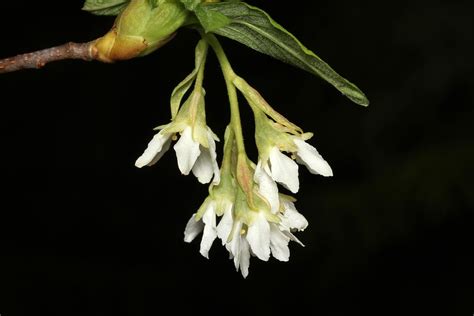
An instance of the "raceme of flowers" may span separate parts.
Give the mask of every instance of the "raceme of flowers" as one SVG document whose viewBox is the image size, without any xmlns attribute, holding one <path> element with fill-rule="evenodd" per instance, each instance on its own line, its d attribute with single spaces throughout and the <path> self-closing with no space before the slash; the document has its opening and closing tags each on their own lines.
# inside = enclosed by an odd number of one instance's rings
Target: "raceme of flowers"
<svg viewBox="0 0 474 316">
<path fill-rule="evenodd" d="M 136 161 L 135 165 L 140 168 L 154 165 L 172 146 L 175 153 L 179 169 L 183 175 L 193 174 L 201 184 L 210 183 L 209 194 L 195 214 L 192 215 L 184 230 L 184 241 L 190 243 L 201 234 L 200 251 L 202 256 L 209 258 L 209 251 L 214 243 L 221 243 L 228 251 L 237 271 L 241 271 L 244 278 L 248 276 L 251 256 L 267 262 L 271 256 L 280 261 L 288 261 L 290 256 L 289 243 L 293 241 L 304 246 L 294 233 L 307 229 L 308 223 L 305 217 L 295 208 L 295 199 L 279 192 L 278 184 L 296 194 L 299 189 L 299 164 L 305 166 L 309 172 L 327 177 L 332 176 L 331 167 L 308 141 L 312 137 L 312 133 L 306 133 L 274 110 L 253 87 L 240 77 L 234 73 L 220 45 L 214 38 L 204 37 L 196 46 L 196 67 L 192 73 L 176 87 L 171 98 L 171 106 L 172 118 L 170 123 L 156 128 L 156 133 L 141 156 Z M 227 128 L 224 138 L 224 151 L 220 166 L 216 152 L 216 143 L 220 140 L 206 123 L 205 94 L 203 87 L 204 70 L 209 46 L 213 48 L 221 65 L 227 85 L 231 110 L 231 122 Z M 244 146 L 236 95 L 239 91 L 253 110 L 255 120 L 255 138 L 258 149 L 258 162 L 252 162 L 247 155 Z"/>
</svg>

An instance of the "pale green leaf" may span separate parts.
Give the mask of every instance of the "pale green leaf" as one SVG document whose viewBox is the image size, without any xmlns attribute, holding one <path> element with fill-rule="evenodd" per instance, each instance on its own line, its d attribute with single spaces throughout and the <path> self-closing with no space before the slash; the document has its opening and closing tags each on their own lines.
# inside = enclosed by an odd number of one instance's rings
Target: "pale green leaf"
<svg viewBox="0 0 474 316">
<path fill-rule="evenodd" d="M 202 0 L 179 0 L 184 5 L 186 9 L 193 12 L 198 20 L 200 25 L 202 26 L 206 33 L 211 32 L 215 30 L 223 27 L 230 23 L 230 19 L 224 15 L 216 11 L 211 10 L 207 10 L 203 7 L 210 3 L 203 3 Z"/>
<path fill-rule="evenodd" d="M 248 46 L 258 51 L 317 75 L 331 84 L 355 103 L 365 106 L 369 104 L 368 99 L 359 88 L 341 76 L 335 71 L 325 62 L 310 50 L 305 47 L 297 38 L 272 19 L 267 13 L 260 9 L 249 5 L 243 2 L 238 1 L 236 2 L 226 2 L 202 5 L 203 10 L 218 12 L 228 17 L 231 21 L 231 23 L 213 31 L 215 33 L 232 39 Z"/>
<path fill-rule="evenodd" d="M 121 13 L 125 8 L 131 0 L 86 0 L 82 9 L 96 15 L 117 15 Z"/>
<path fill-rule="evenodd" d="M 205 5 L 199 5 L 194 11 L 201 25 L 204 29 L 206 33 L 208 32 L 212 32 L 216 30 L 226 26 L 226 25 L 230 24 L 231 20 L 223 14 L 219 12 L 205 9 Z"/>
<path fill-rule="evenodd" d="M 201 4 L 202 1 L 200 0 L 180 0 L 180 1 L 186 8 L 187 9 L 191 11 L 194 11 L 199 4 Z"/>
</svg>

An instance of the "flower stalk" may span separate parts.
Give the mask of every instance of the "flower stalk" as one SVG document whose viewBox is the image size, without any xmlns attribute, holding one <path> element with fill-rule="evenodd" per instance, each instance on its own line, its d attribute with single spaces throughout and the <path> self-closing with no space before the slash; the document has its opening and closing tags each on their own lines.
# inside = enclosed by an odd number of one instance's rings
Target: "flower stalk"
<svg viewBox="0 0 474 316">
<path fill-rule="evenodd" d="M 205 34 L 204 38 L 210 45 L 213 49 L 216 55 L 222 70 L 226 85 L 230 104 L 231 116 L 231 124 L 234 131 L 238 152 L 239 154 L 244 153 L 245 155 L 245 147 L 244 140 L 241 123 L 240 112 L 237 93 L 237 90 L 233 83 L 234 80 L 237 76 L 233 70 L 231 65 L 226 55 L 222 46 L 218 40 L 214 35 L 210 34 Z"/>
<path fill-rule="evenodd" d="M 237 76 L 233 70 L 221 44 L 215 36 L 211 34 L 203 34 L 203 38 L 207 41 L 214 51 L 221 67 L 226 84 L 230 106 L 231 118 L 231 124 L 236 142 L 237 154 L 236 175 L 237 181 L 246 195 L 249 203 L 251 207 L 255 207 L 253 195 L 253 172 L 249 165 L 249 160 L 246 153 L 243 134 L 237 92 L 237 90 L 233 82 Z"/>
</svg>

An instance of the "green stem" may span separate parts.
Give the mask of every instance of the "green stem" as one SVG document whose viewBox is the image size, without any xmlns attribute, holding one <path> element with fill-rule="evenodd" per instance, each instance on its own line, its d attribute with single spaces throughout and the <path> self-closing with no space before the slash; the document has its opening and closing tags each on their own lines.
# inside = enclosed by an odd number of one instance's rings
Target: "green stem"
<svg viewBox="0 0 474 316">
<path fill-rule="evenodd" d="M 195 102 L 191 102 L 190 111 L 193 122 L 198 117 L 199 113 L 204 113 L 205 109 L 200 107 L 204 107 L 204 103 L 200 102 L 203 93 L 203 85 L 206 62 L 209 44 L 205 41 L 202 41 L 203 43 L 204 54 L 202 62 L 199 66 L 193 90 L 196 92 L 195 96 L 199 98 Z M 193 101 L 195 100 L 193 97 Z"/>
<path fill-rule="evenodd" d="M 231 125 L 233 129 L 239 155 L 242 154 L 246 154 L 242 129 L 238 99 L 236 87 L 234 86 L 233 81 L 237 76 L 233 70 L 229 61 L 221 45 L 215 36 L 211 34 L 203 35 L 206 40 L 213 49 L 219 61 L 220 65 L 222 69 L 228 92 L 231 112 Z"/>
<path fill-rule="evenodd" d="M 208 45 L 207 41 L 204 41 L 205 45 L 204 47 L 205 51 L 205 55 L 203 59 L 202 63 L 199 68 L 195 83 L 194 88 L 196 90 L 201 90 L 203 86 L 203 84 L 205 69 L 209 44 Z"/>
</svg>

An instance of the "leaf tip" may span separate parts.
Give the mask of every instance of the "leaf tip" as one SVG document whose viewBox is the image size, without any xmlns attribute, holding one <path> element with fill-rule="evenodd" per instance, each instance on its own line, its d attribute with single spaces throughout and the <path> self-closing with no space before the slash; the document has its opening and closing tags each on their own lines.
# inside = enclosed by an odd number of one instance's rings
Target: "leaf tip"
<svg viewBox="0 0 474 316">
<path fill-rule="evenodd" d="M 364 95 L 363 94 L 363 98 L 357 103 L 360 105 L 364 107 L 368 107 L 370 104 L 370 102 L 368 98 Z"/>
<path fill-rule="evenodd" d="M 335 86 L 340 92 L 352 101 L 357 104 L 362 106 L 367 107 L 369 106 L 370 102 L 364 93 L 358 88 L 353 84 L 347 81 L 346 80 L 347 85 L 342 87 L 338 86 Z"/>
<path fill-rule="evenodd" d="M 370 105 L 370 101 L 365 96 L 356 98 L 351 96 L 348 96 L 350 100 L 359 105 L 360 105 L 364 107 L 368 107 Z"/>
</svg>

